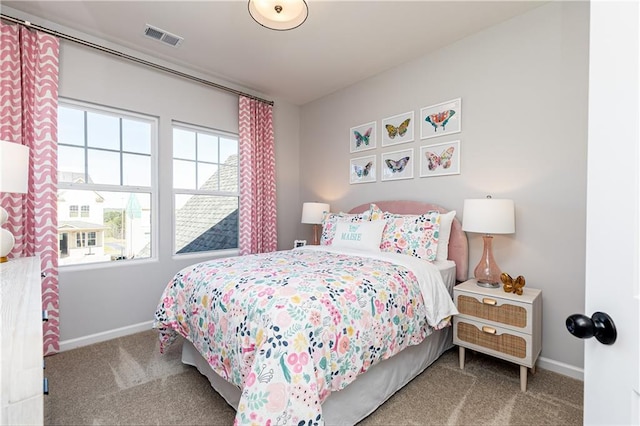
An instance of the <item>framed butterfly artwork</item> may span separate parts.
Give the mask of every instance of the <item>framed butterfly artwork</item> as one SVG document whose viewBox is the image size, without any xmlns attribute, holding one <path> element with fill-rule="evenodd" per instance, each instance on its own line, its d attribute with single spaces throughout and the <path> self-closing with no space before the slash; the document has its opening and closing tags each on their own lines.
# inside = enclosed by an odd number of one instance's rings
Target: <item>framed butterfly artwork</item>
<svg viewBox="0 0 640 426">
<path fill-rule="evenodd" d="M 404 179 L 408 179 L 413 178 L 414 161 L 414 151 L 413 147 L 408 149 L 381 154 L 381 180 L 384 181 Z"/>
<path fill-rule="evenodd" d="M 376 130 L 377 122 L 374 121 L 351 128 L 349 133 L 350 135 L 350 153 L 368 150 L 376 148 L 377 135 Z"/>
<path fill-rule="evenodd" d="M 455 99 L 426 107 L 420 109 L 420 139 L 426 139 L 461 132 L 461 123 L 462 117 L 461 102 L 461 98 Z"/>
<path fill-rule="evenodd" d="M 409 112 L 397 115 L 382 120 L 382 134 L 381 143 L 383 147 L 386 146 L 410 142 L 414 140 L 414 111 Z"/>
<path fill-rule="evenodd" d="M 420 177 L 429 177 L 460 174 L 460 140 L 432 145 L 424 146 L 420 147 Z"/>
<path fill-rule="evenodd" d="M 350 159 L 350 184 L 367 183 L 376 181 L 376 156 L 374 155 Z"/>
</svg>

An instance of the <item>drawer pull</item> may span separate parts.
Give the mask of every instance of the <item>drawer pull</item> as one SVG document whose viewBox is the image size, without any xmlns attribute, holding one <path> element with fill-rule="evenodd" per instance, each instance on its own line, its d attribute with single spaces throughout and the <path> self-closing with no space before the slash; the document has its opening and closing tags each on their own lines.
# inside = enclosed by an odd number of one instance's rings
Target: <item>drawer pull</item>
<svg viewBox="0 0 640 426">
<path fill-rule="evenodd" d="M 497 303 L 498 302 L 494 299 L 490 298 L 483 298 L 482 301 L 483 304 L 492 305 L 496 305 Z"/>
<path fill-rule="evenodd" d="M 485 326 L 483 326 L 482 329 L 483 332 L 490 334 L 496 334 L 496 329 L 491 327 Z"/>
</svg>

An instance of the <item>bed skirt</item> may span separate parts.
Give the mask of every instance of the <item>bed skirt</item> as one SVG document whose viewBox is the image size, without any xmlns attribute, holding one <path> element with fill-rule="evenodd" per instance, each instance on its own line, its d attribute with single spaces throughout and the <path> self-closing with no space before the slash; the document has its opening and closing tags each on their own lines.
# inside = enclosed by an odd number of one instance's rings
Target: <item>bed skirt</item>
<svg viewBox="0 0 640 426">
<path fill-rule="evenodd" d="M 409 347 L 394 356 L 375 365 L 342 390 L 331 394 L 322 405 L 323 414 L 326 425 L 354 425 L 369 415 L 395 393 L 423 371 L 440 357 L 444 352 L 453 347 L 452 340 L 452 327 L 447 327 L 441 330 L 435 331 L 418 345 Z M 239 389 L 222 378 L 211 369 L 207 362 L 191 343 L 185 340 L 183 345 L 182 360 L 184 364 L 195 366 L 199 372 L 208 378 L 212 386 L 233 408 L 237 409 L 241 394 Z"/>
</svg>

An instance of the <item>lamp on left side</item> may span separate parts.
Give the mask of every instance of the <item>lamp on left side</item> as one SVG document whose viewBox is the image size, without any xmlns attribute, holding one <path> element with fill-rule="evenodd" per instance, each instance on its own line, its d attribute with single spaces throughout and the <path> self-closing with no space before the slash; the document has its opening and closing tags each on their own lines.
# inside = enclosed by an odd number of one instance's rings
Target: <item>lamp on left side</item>
<svg viewBox="0 0 640 426">
<path fill-rule="evenodd" d="M 330 211 L 330 207 L 328 203 L 310 202 L 304 202 L 303 205 L 301 223 L 314 225 L 314 245 L 318 245 L 319 243 L 318 229 L 320 224 L 322 223 L 324 212 Z"/>
<path fill-rule="evenodd" d="M 9 142 L 0 140 L 0 192 L 13 193 L 27 193 L 28 188 L 29 162 L 29 148 L 18 143 Z M 0 207 L 0 264 L 8 261 L 8 255 L 11 251 L 15 243 L 15 239 L 11 232 L 6 229 L 1 227 L 8 219 L 8 213 L 4 208 Z"/>
</svg>

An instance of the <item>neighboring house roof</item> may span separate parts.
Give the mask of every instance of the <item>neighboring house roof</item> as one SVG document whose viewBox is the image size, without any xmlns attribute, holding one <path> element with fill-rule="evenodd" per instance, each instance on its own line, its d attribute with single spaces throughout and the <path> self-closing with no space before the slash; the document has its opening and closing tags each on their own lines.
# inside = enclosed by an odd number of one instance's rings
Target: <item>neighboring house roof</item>
<svg viewBox="0 0 640 426">
<path fill-rule="evenodd" d="M 65 171 L 58 171 L 58 182 L 63 182 L 84 183 L 94 183 L 89 175 L 87 182 L 85 182 L 85 175 L 84 173 Z"/>
<path fill-rule="evenodd" d="M 238 197 L 193 196 L 176 214 L 176 246 L 179 253 L 183 253 L 206 250 L 213 247 L 217 249 L 238 248 L 237 238 L 238 230 Z M 219 167 L 219 174 L 214 174 L 202 185 L 202 189 L 237 191 L 238 179 L 238 155 L 229 156 L 225 164 L 235 167 Z"/>
<path fill-rule="evenodd" d="M 84 183 L 84 174 L 74 172 L 70 172 L 58 171 L 58 182 L 63 182 Z M 57 192 L 57 197 L 59 203 L 66 202 L 65 195 L 69 190 L 62 189 Z M 99 192 L 94 191 L 92 192 L 96 195 L 95 202 L 100 203 L 104 202 L 104 198 Z M 93 183 L 89 176 L 89 183 Z"/>
<path fill-rule="evenodd" d="M 230 249 L 238 247 L 238 208 L 216 224 L 199 235 L 190 243 L 186 245 L 176 253 L 184 253 L 204 251 L 210 250 L 213 246 L 217 249 Z"/>
<path fill-rule="evenodd" d="M 86 230 L 95 230 L 108 229 L 108 227 L 102 224 L 98 224 L 82 221 L 58 221 L 58 231 L 73 230 L 79 231 Z"/>
<path fill-rule="evenodd" d="M 239 225 L 238 202 L 239 198 L 235 196 L 225 197 L 203 196 L 193 196 L 187 203 L 176 212 L 176 241 L 177 253 L 184 253 L 206 251 L 212 248 L 219 249 L 230 249 L 238 247 L 238 233 Z M 218 175 L 213 175 L 202 185 L 202 189 L 206 189 L 218 191 L 237 191 L 238 183 L 238 155 L 229 156 L 225 164 L 235 167 L 220 167 L 219 178 L 220 185 L 218 188 Z M 148 244 L 138 255 L 150 257 L 150 247 Z"/>
</svg>

